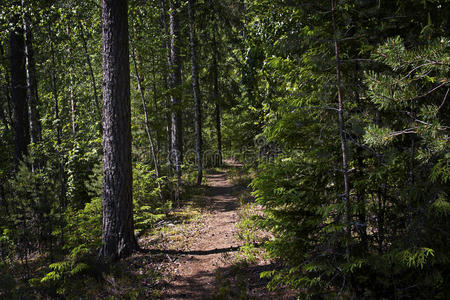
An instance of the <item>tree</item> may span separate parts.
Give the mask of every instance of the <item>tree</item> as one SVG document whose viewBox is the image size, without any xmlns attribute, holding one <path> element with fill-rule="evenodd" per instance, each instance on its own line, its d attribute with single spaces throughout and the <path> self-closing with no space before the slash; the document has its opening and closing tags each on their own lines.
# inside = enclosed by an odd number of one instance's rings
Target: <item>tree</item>
<svg viewBox="0 0 450 300">
<path fill-rule="evenodd" d="M 195 4 L 193 0 L 189 0 L 188 7 L 189 18 L 190 38 L 191 63 L 192 75 L 192 83 L 194 103 L 194 118 L 195 140 L 196 153 L 198 169 L 197 184 L 200 185 L 202 181 L 203 172 L 202 165 L 202 124 L 201 105 L 202 107 L 201 96 L 199 86 L 198 71 L 197 56 L 196 41 L 194 20 L 195 12 Z"/>
<path fill-rule="evenodd" d="M 221 114 L 219 88 L 219 75 L 218 64 L 217 53 L 218 51 L 216 41 L 215 32 L 213 31 L 212 43 L 213 47 L 213 63 L 212 67 L 213 75 L 213 89 L 214 109 L 215 125 L 217 141 L 217 149 L 219 157 L 218 165 L 222 165 L 222 144 L 221 121 Z"/>
<path fill-rule="evenodd" d="M 14 118 L 15 161 L 17 165 L 23 157 L 23 156 L 27 154 L 27 147 L 29 143 L 29 125 L 28 118 L 27 95 L 26 61 L 24 32 L 19 20 L 19 15 L 15 15 L 12 19 L 14 26 L 10 33 L 10 61 L 11 83 L 12 89 L 11 96 L 13 104 Z"/>
<path fill-rule="evenodd" d="M 40 117 L 38 108 L 39 100 L 37 83 L 35 63 L 33 47 L 33 38 L 31 24 L 31 20 L 29 12 L 23 12 L 23 24 L 25 40 L 26 67 L 27 79 L 27 90 L 28 94 L 27 96 L 29 109 L 30 133 L 31 143 L 36 143 L 40 141 L 41 137 L 41 130 Z M 25 1 L 22 0 L 22 5 L 24 10 L 28 8 Z"/>
<path fill-rule="evenodd" d="M 150 146 L 150 150 L 152 154 L 152 158 L 154 163 L 156 180 L 157 178 L 159 188 L 161 187 L 159 182 L 160 174 L 160 167 L 158 162 L 157 155 L 154 143 L 154 139 L 153 139 L 149 123 L 149 118 L 148 114 L 146 101 L 145 99 L 144 90 L 142 86 L 142 79 L 139 73 L 137 65 L 136 58 L 135 50 L 133 45 L 131 45 L 132 49 L 131 50 L 131 56 L 137 81 L 138 89 L 140 93 L 142 104 L 144 115 L 144 119 L 145 127 Z M 163 199 L 161 191 L 159 191 L 160 198 Z M 131 43 L 131 37 L 130 39 L 130 45 Z"/>
<path fill-rule="evenodd" d="M 138 247 L 134 236 L 132 190 L 131 139 L 130 79 L 129 60 L 128 25 L 127 15 L 128 9 L 128 1 L 102 0 L 103 72 L 103 131 L 104 135 L 103 142 L 103 172 L 104 176 L 103 199 L 102 246 L 99 253 L 100 260 L 108 261 L 115 260 L 129 255 Z"/>
<path fill-rule="evenodd" d="M 179 198 L 179 191 L 181 184 L 181 167 L 183 156 L 183 145 L 182 136 L 183 126 L 182 128 L 181 99 L 179 89 L 181 85 L 181 65 L 179 41 L 179 23 L 178 18 L 179 0 L 170 0 L 169 22 L 170 40 L 170 51 L 169 66 L 170 70 L 169 81 L 169 87 L 171 90 L 171 95 L 172 115 L 171 119 L 172 129 L 172 135 L 171 156 L 174 164 L 177 177 L 177 190 L 174 197 Z"/>
</svg>

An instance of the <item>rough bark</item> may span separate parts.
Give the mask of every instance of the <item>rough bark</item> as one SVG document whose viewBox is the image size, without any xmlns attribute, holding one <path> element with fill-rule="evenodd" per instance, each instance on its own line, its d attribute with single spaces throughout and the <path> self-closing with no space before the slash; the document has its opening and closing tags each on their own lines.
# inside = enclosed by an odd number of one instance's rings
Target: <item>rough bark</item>
<svg viewBox="0 0 450 300">
<path fill-rule="evenodd" d="M 199 88 L 198 68 L 197 61 L 196 42 L 194 22 L 195 10 L 195 5 L 194 0 L 189 0 L 188 6 L 190 34 L 191 68 L 192 66 L 192 85 L 193 89 L 194 111 L 194 121 L 195 141 L 197 164 L 198 167 L 197 184 L 201 185 L 203 175 L 202 158 L 202 131 L 201 96 Z"/>
<path fill-rule="evenodd" d="M 13 27 L 10 34 L 10 61 L 11 83 L 11 97 L 13 105 L 14 126 L 15 162 L 17 166 L 23 157 L 23 156 L 27 154 L 27 147 L 29 143 L 29 125 L 27 99 L 26 59 L 25 54 L 25 44 L 23 28 L 19 24 L 19 16 L 14 16 L 12 21 Z"/>
<path fill-rule="evenodd" d="M 181 98 L 177 89 L 181 86 L 181 67 L 179 41 L 179 33 L 178 14 L 179 4 L 177 0 L 170 0 L 169 22 L 170 38 L 170 64 L 169 87 L 172 91 L 170 98 L 171 98 L 172 112 L 171 120 L 172 126 L 172 145 L 171 156 L 174 163 L 177 177 L 177 190 L 175 194 L 175 198 L 179 198 L 179 194 L 181 185 L 181 166 L 183 158 L 182 127 L 182 116 L 180 106 L 181 102 Z"/>
<path fill-rule="evenodd" d="M 132 192 L 131 138 L 130 74 L 129 65 L 128 22 L 127 17 L 128 1 L 102 0 L 103 76 L 103 161 L 104 165 L 103 170 L 104 177 L 103 202 L 102 245 L 99 254 L 100 260 L 107 263 L 129 255 L 138 247 L 134 235 Z"/>
</svg>

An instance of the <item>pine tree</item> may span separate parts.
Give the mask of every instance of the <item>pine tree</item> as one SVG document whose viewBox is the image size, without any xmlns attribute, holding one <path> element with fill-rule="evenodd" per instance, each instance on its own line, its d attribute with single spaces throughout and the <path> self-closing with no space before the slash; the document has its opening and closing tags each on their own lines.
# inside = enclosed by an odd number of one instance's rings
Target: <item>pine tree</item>
<svg viewBox="0 0 450 300">
<path fill-rule="evenodd" d="M 103 162 L 104 177 L 103 202 L 102 245 L 99 256 L 103 261 L 112 261 L 129 255 L 136 249 L 137 245 L 134 235 L 133 216 L 132 187 L 131 141 L 130 84 L 128 33 L 128 22 L 127 17 L 128 5 L 127 1 L 119 1 L 105 0 L 102 2 L 103 72 L 103 149 L 104 153 Z"/>
</svg>

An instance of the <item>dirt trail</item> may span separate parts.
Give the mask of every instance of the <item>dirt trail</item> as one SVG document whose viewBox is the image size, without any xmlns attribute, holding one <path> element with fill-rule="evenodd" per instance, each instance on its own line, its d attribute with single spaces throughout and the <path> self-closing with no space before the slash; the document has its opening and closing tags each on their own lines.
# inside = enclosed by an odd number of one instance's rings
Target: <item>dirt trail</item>
<svg viewBox="0 0 450 300">
<path fill-rule="evenodd" d="M 190 242 L 190 246 L 188 250 L 183 252 L 185 255 L 178 261 L 179 265 L 175 276 L 164 291 L 163 299 L 210 299 L 216 288 L 216 270 L 226 267 L 229 263 L 226 258 L 231 251 L 236 251 L 242 242 L 238 241 L 235 236 L 236 231 L 235 225 L 238 221 L 238 216 L 236 211 L 238 207 L 238 201 L 235 195 L 240 187 L 232 185 L 226 177 L 226 173 L 222 172 L 218 172 L 206 176 L 208 186 L 207 193 L 205 197 L 207 208 L 211 213 L 203 220 L 197 234 Z"/>
<path fill-rule="evenodd" d="M 259 274 L 263 271 L 273 270 L 278 265 L 260 257 L 250 263 L 242 259 L 240 248 L 245 242 L 237 238 L 238 232 L 237 226 L 243 213 L 238 198 L 246 192 L 243 187 L 238 184 L 234 184 L 227 178 L 230 168 L 241 167 L 231 161 L 227 161 L 227 166 L 221 171 L 207 174 L 205 179 L 207 185 L 203 187 L 186 202 L 183 207 L 175 212 L 156 233 L 142 238 L 139 243 L 147 249 L 146 254 L 139 254 L 133 257 L 131 265 L 138 274 L 145 274 L 150 275 L 142 277 L 140 285 L 149 291 L 156 291 L 158 294 L 148 294 L 151 299 L 157 298 L 171 300 L 180 299 L 296 299 L 292 293 L 285 291 L 269 292 L 266 287 L 268 280 L 260 278 Z"/>
</svg>

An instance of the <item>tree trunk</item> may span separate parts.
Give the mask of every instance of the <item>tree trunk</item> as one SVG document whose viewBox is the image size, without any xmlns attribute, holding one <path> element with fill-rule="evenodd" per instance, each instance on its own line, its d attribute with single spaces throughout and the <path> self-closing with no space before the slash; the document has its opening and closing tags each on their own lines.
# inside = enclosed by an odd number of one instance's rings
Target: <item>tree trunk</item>
<svg viewBox="0 0 450 300">
<path fill-rule="evenodd" d="M 335 17 L 335 11 L 336 5 L 333 0 L 331 0 L 331 8 L 333 31 L 334 47 L 335 51 L 336 73 L 336 83 L 338 94 L 338 103 L 339 125 L 339 130 L 341 145 L 343 174 L 344 188 L 344 193 L 342 197 L 344 202 L 345 208 L 345 230 L 348 238 L 350 238 L 351 234 L 349 198 L 349 188 L 348 171 L 347 154 L 346 137 L 344 131 L 344 126 L 343 101 L 341 84 L 340 69 L 339 47 L 337 39 L 337 33 Z M 346 245 L 347 259 L 349 258 L 349 247 L 347 241 Z"/>
<path fill-rule="evenodd" d="M 13 27 L 10 34 L 10 61 L 11 83 L 12 88 L 11 93 L 13 106 L 14 124 L 15 162 L 17 166 L 22 159 L 27 153 L 27 147 L 29 143 L 29 125 L 27 101 L 27 87 L 26 68 L 25 45 L 23 27 L 18 25 L 19 16 L 15 15 L 12 20 Z"/>
<path fill-rule="evenodd" d="M 25 43 L 26 65 L 27 79 L 28 101 L 29 111 L 30 131 L 31 143 L 38 143 L 41 139 L 41 128 L 40 117 L 38 108 L 39 102 L 37 81 L 35 64 L 33 46 L 33 40 L 31 24 L 31 20 L 29 15 L 26 11 L 23 15 L 23 24 L 25 36 Z M 22 0 L 22 5 L 25 9 L 25 2 L 26 1 Z"/>
<path fill-rule="evenodd" d="M 158 104 L 157 85 L 157 81 L 156 76 L 157 72 L 155 64 L 155 57 L 152 58 L 153 89 L 153 100 L 154 104 L 153 113 L 155 115 L 156 123 L 160 124 L 161 120 L 158 116 L 160 112 L 160 109 Z M 158 132 L 156 132 L 155 141 L 155 147 L 157 162 L 160 167 L 161 158 L 160 156 L 161 150 L 161 145 L 159 137 Z"/>
<path fill-rule="evenodd" d="M 213 70 L 212 68 L 213 74 L 213 96 L 215 104 L 215 123 L 217 139 L 217 149 L 219 157 L 218 165 L 222 165 L 222 147 L 221 124 L 221 116 L 220 105 L 219 84 L 218 63 L 217 52 L 218 50 L 216 42 L 215 29 L 214 29 L 212 38 L 213 52 Z"/>
<path fill-rule="evenodd" d="M 194 111 L 194 118 L 195 140 L 196 153 L 198 169 L 197 182 L 198 185 L 201 185 L 203 175 L 202 158 L 202 131 L 201 96 L 199 88 L 198 70 L 197 59 L 196 46 L 195 27 L 194 29 L 195 5 L 194 0 L 189 0 L 188 7 L 189 18 L 190 32 L 190 40 L 192 72 L 192 85 L 193 89 Z"/>
<path fill-rule="evenodd" d="M 128 1 L 102 0 L 103 72 L 103 161 L 104 165 L 103 170 L 104 177 L 103 200 L 102 245 L 98 256 L 103 262 L 108 263 L 131 254 L 137 247 L 134 232 L 133 216 L 132 187 L 131 142 L 131 115 L 130 92 L 129 50 L 128 37 L 128 22 L 127 18 L 128 6 Z"/>
<path fill-rule="evenodd" d="M 171 111 L 170 100 L 166 95 L 164 105 L 165 103 L 165 108 L 166 112 L 165 116 L 166 122 L 166 141 L 167 153 L 169 169 L 169 176 L 172 176 L 172 162 L 170 158 L 170 156 L 172 152 L 172 123 L 170 109 Z M 165 89 L 167 92 L 168 88 L 168 81 L 167 77 L 164 77 L 164 83 Z"/>
<path fill-rule="evenodd" d="M 385 182 L 379 184 L 376 192 L 377 208 L 376 212 L 377 212 L 376 218 L 377 222 L 377 234 L 378 250 L 381 255 L 384 251 L 384 246 L 383 248 L 385 233 L 384 235 L 385 229 L 384 223 L 385 217 L 385 199 L 387 183 Z M 377 109 L 375 117 L 375 125 L 380 128 L 382 124 L 381 116 L 381 112 Z M 376 153 L 376 165 L 379 169 L 382 165 L 382 153 Z"/>
<path fill-rule="evenodd" d="M 60 118 L 59 99 L 56 72 L 55 68 L 56 68 L 55 50 L 51 34 L 51 29 L 50 24 L 48 30 L 50 42 L 50 48 L 52 64 L 51 76 L 52 92 L 54 99 L 54 115 L 56 123 L 57 135 L 57 140 L 58 166 L 59 170 L 58 175 L 58 180 L 60 185 L 59 196 L 59 207 L 61 235 L 61 240 L 64 244 L 63 219 L 63 212 L 66 205 L 66 183 L 65 176 L 64 159 L 62 151 L 62 121 Z"/>
<path fill-rule="evenodd" d="M 95 107 L 97 111 L 98 115 L 100 115 L 100 111 L 101 111 L 99 102 L 97 88 L 95 78 L 91 61 L 89 54 L 89 53 L 86 40 L 84 33 L 84 28 L 79 18 L 78 20 L 78 25 L 80 30 L 80 34 L 82 41 L 83 47 L 85 54 L 87 65 L 88 63 L 89 72 L 91 79 L 93 90 L 93 92 Z"/>
<path fill-rule="evenodd" d="M 169 97 L 165 96 L 165 100 L 166 120 L 166 141 L 167 153 L 169 169 L 169 176 L 173 175 L 172 174 L 172 162 L 170 158 L 170 155 L 172 151 L 172 138 L 171 127 L 172 127 L 170 110 L 171 110 L 169 99 Z M 169 45 L 169 37 L 166 17 L 165 1 L 161 0 L 161 33 L 166 36 L 163 40 L 163 46 L 166 50 L 168 67 L 170 68 L 171 64 L 170 52 Z M 164 71 L 164 89 L 167 91 L 169 87 L 168 84 L 168 73 Z"/>
<path fill-rule="evenodd" d="M 75 98 L 73 88 L 74 90 L 73 79 L 73 70 L 72 66 L 68 65 L 67 70 L 69 74 L 69 87 L 68 85 L 69 93 L 69 100 L 71 115 L 71 126 L 73 142 L 73 147 L 76 147 L 76 136 L 77 132 L 76 115 L 77 103 Z M 67 55 L 69 59 L 71 56 L 71 49 L 69 43 L 67 46 Z M 67 26 L 66 29 L 67 36 L 71 36 L 69 26 Z"/>
<path fill-rule="evenodd" d="M 182 127 L 182 117 L 180 105 L 181 104 L 180 93 L 178 89 L 181 85 L 181 67 L 179 43 L 179 33 L 178 14 L 179 4 L 177 0 L 170 0 L 170 14 L 169 18 L 170 22 L 170 64 L 169 87 L 172 91 L 171 95 L 172 113 L 171 120 L 172 118 L 172 145 L 171 156 L 174 163 L 177 177 L 177 189 L 175 193 L 175 197 L 178 201 L 181 185 L 181 166 L 183 158 Z"/>
<path fill-rule="evenodd" d="M 149 140 L 150 148 L 152 156 L 154 163 L 156 177 L 157 183 L 159 190 L 159 194 L 161 201 L 163 198 L 160 182 L 159 183 L 160 173 L 160 167 L 158 161 L 153 138 L 151 132 L 149 123 L 147 107 L 145 99 L 144 91 L 142 87 L 142 80 L 138 71 L 136 59 L 135 50 L 132 44 L 130 38 L 131 50 L 131 55 L 136 76 L 137 77 L 138 89 L 140 93 L 144 114 L 144 119 L 146 131 Z"/>
</svg>

